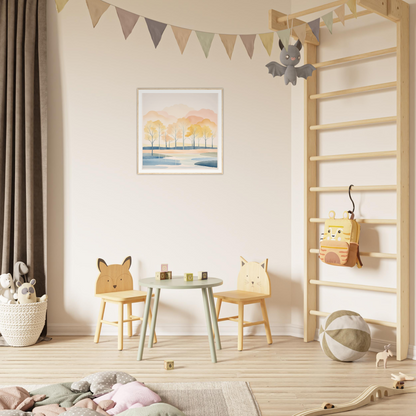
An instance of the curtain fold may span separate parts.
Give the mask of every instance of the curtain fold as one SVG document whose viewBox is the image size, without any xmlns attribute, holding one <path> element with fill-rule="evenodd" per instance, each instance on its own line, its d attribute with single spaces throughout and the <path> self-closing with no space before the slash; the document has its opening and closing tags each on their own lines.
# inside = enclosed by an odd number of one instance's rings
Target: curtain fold
<svg viewBox="0 0 416 416">
<path fill-rule="evenodd" d="M 14 264 L 18 261 L 24 261 L 30 268 L 29 276 L 36 279 L 36 289 L 38 297 L 46 293 L 47 260 L 47 224 L 46 220 L 47 208 L 47 99 L 46 66 L 46 0 L 0 0 L 0 269 L 1 273 L 12 273 Z"/>
</svg>

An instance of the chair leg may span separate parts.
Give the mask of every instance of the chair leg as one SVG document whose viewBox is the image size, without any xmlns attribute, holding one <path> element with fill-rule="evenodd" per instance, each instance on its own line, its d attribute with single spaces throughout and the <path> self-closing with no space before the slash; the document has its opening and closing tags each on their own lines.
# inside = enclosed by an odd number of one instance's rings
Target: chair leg
<svg viewBox="0 0 416 416">
<path fill-rule="evenodd" d="M 149 307 L 149 316 L 148 323 L 149 329 L 151 328 L 152 316 L 151 307 Z M 153 343 L 156 344 L 157 342 L 156 330 L 155 330 Z"/>
<path fill-rule="evenodd" d="M 262 312 L 264 322 L 267 340 L 267 341 L 269 345 L 273 343 L 273 342 L 271 334 L 269 321 L 266 306 L 265 299 L 260 300 Z"/>
<path fill-rule="evenodd" d="M 217 299 L 216 308 L 216 313 L 217 321 L 218 321 L 220 313 L 220 311 L 222 303 L 222 299 L 217 298 L 219 299 Z M 215 338 L 215 332 L 213 328 L 214 334 L 214 340 Z"/>
<path fill-rule="evenodd" d="M 98 343 L 100 338 L 100 334 L 102 326 L 102 322 L 101 322 L 104 316 L 104 314 L 106 303 L 102 298 L 101 301 L 98 319 L 94 340 L 95 343 Z"/>
<path fill-rule="evenodd" d="M 123 308 L 124 306 L 122 302 L 119 303 L 118 323 L 118 350 L 123 350 Z"/>
<path fill-rule="evenodd" d="M 238 350 L 241 351 L 243 350 L 243 332 L 244 326 L 243 328 L 244 318 L 244 304 L 239 302 L 238 307 Z"/>
<path fill-rule="evenodd" d="M 127 305 L 127 319 L 131 319 L 132 315 L 132 305 L 133 304 L 129 303 Z M 128 336 L 131 337 L 132 335 L 132 321 L 129 321 L 128 324 Z"/>
</svg>

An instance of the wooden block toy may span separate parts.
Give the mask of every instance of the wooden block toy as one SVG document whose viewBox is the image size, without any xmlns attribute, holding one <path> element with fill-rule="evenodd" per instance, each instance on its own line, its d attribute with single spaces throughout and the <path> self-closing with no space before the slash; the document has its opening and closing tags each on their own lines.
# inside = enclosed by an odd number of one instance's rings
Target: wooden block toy
<svg viewBox="0 0 416 416">
<path fill-rule="evenodd" d="M 174 368 L 174 361 L 172 360 L 165 360 L 164 363 L 164 368 L 167 370 L 173 370 Z"/>
<path fill-rule="evenodd" d="M 198 272 L 198 279 L 201 280 L 207 280 L 208 278 L 208 272 Z"/>
<path fill-rule="evenodd" d="M 191 273 L 185 273 L 184 276 L 184 281 L 193 281 L 193 274 Z"/>
<path fill-rule="evenodd" d="M 161 271 L 163 272 L 167 272 L 168 270 L 168 264 L 161 264 Z"/>
<path fill-rule="evenodd" d="M 164 272 L 167 274 L 167 279 L 172 279 L 172 273 L 173 272 L 169 271 Z"/>
<path fill-rule="evenodd" d="M 168 279 L 168 275 L 167 272 L 156 272 L 156 280 L 166 280 Z"/>
</svg>

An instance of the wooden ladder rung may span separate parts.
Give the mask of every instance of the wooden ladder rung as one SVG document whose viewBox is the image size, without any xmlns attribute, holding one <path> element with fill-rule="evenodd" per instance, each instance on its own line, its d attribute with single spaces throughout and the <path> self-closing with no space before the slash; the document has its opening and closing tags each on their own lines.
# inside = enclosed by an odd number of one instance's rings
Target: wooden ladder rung
<svg viewBox="0 0 416 416">
<path fill-rule="evenodd" d="M 263 321 L 252 322 L 248 322 L 244 321 L 243 327 L 248 327 L 258 325 L 265 324 L 265 323 L 264 319 Z"/>
<path fill-rule="evenodd" d="M 389 48 L 376 51 L 370 52 L 365 53 L 351 56 L 337 59 L 318 63 L 314 64 L 315 68 L 320 68 L 350 62 L 371 58 L 384 55 L 396 53 L 398 48 L 394 47 L 393 48 Z"/>
<path fill-rule="evenodd" d="M 318 280 L 311 279 L 309 282 L 312 284 L 316 285 L 334 287 L 354 289 L 379 292 L 396 294 L 398 289 L 394 288 L 393 288 L 374 286 L 363 285 L 346 283 L 335 282 Z"/>
<path fill-rule="evenodd" d="M 321 125 L 314 125 L 310 126 L 310 130 L 323 130 L 334 129 L 354 127 L 359 126 L 372 125 L 377 124 L 392 123 L 397 121 L 397 116 L 392 116 L 390 117 L 384 117 L 368 119 L 351 121 L 334 123 Z"/>
<path fill-rule="evenodd" d="M 217 319 L 218 322 L 232 320 L 238 319 L 238 314 L 237 316 L 227 317 Z"/>
<path fill-rule="evenodd" d="M 368 224 L 391 225 L 395 225 L 397 224 L 397 220 L 393 219 L 356 219 L 357 223 Z M 322 218 L 311 218 L 308 220 L 312 223 L 324 223 L 328 219 Z"/>
<path fill-rule="evenodd" d="M 362 256 L 376 258 L 396 259 L 397 257 L 397 255 L 393 253 L 389 253 L 369 252 L 361 252 L 360 250 L 360 256 Z M 310 253 L 315 254 L 319 254 L 319 249 L 309 249 Z"/>
<path fill-rule="evenodd" d="M 114 326 L 118 326 L 118 322 L 116 321 L 111 321 L 101 320 L 101 324 L 102 323 Z"/>
<path fill-rule="evenodd" d="M 340 160 L 361 159 L 378 158 L 397 157 L 397 151 L 382 151 L 380 152 L 354 153 L 350 154 L 327 155 L 317 156 L 311 156 L 309 161 L 327 161 Z"/>
<path fill-rule="evenodd" d="M 355 186 L 351 189 L 354 191 L 396 191 L 398 186 L 394 185 L 373 185 L 371 186 Z M 339 186 L 337 187 L 311 187 L 310 190 L 312 192 L 348 192 L 349 188 L 348 186 Z"/>
<path fill-rule="evenodd" d="M 375 91 L 397 87 L 397 82 L 391 82 L 385 83 L 361 87 L 347 89 L 311 95 L 310 98 L 314 100 L 318 99 L 322 99 L 341 96 L 366 92 Z"/>
<path fill-rule="evenodd" d="M 397 324 L 392 322 L 378 320 L 372 319 L 363 318 L 366 322 L 371 324 L 375 324 L 388 327 L 395 328 L 397 327 Z M 317 316 L 325 317 L 330 315 L 330 313 L 313 310 L 311 310 L 310 309 L 309 314 Z"/>
</svg>

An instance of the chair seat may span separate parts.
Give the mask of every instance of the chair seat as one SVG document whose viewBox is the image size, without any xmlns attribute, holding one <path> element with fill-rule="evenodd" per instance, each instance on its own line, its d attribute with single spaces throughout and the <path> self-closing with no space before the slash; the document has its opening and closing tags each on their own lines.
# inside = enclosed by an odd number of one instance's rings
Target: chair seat
<svg viewBox="0 0 416 416">
<path fill-rule="evenodd" d="M 222 300 L 228 302 L 234 303 L 238 303 L 243 302 L 243 303 L 260 301 L 262 299 L 269 297 L 269 295 L 252 292 L 236 290 L 235 291 L 231 291 L 214 293 L 214 297 Z"/>
<path fill-rule="evenodd" d="M 135 290 L 129 290 L 125 291 L 121 291 L 117 292 L 109 293 L 96 294 L 96 297 L 99 297 L 106 301 L 113 302 L 132 302 L 145 301 L 147 294 L 147 292 Z"/>
</svg>

